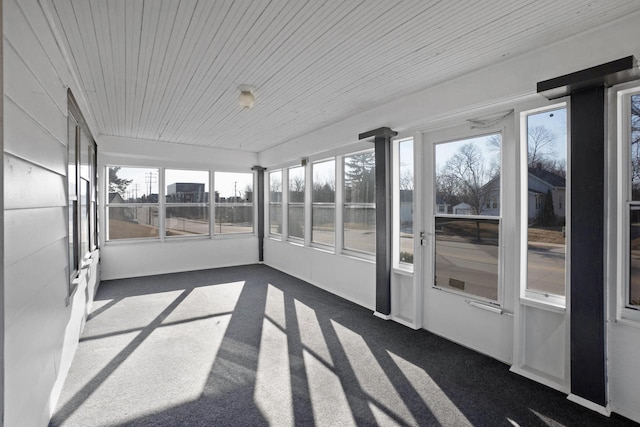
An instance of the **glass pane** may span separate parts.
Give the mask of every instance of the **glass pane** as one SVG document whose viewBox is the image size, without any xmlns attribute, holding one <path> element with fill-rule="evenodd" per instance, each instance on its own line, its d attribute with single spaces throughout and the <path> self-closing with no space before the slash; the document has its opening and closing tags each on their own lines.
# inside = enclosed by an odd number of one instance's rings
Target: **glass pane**
<svg viewBox="0 0 640 427">
<path fill-rule="evenodd" d="M 236 203 L 253 203 L 253 173 L 239 173 L 215 172 L 214 180 L 215 186 L 215 202 L 219 204 Z"/>
<path fill-rule="evenodd" d="M 501 134 L 496 134 L 439 144 L 435 146 L 436 174 L 436 188 L 435 213 L 461 215 L 483 215 L 496 216 L 500 215 L 500 164 Z"/>
<path fill-rule="evenodd" d="M 304 203 L 305 193 L 305 169 L 306 168 L 302 167 L 289 168 L 289 203 Z"/>
<path fill-rule="evenodd" d="M 375 203 L 375 160 L 373 151 L 349 156 L 344 158 L 345 203 Z"/>
<path fill-rule="evenodd" d="M 80 179 L 80 186 L 81 193 L 80 202 L 80 258 L 84 257 L 90 250 L 89 243 L 90 228 L 89 223 L 90 208 L 89 187 L 89 182 L 84 179 Z"/>
<path fill-rule="evenodd" d="M 77 210 L 77 179 L 76 144 L 76 135 L 77 123 L 70 113 L 68 116 L 68 169 L 67 173 L 69 202 L 68 200 L 69 216 L 69 238 L 68 243 L 69 247 L 68 251 L 70 271 L 71 276 L 78 269 L 78 252 L 79 248 L 77 243 L 78 237 L 75 229 L 78 219 Z"/>
<path fill-rule="evenodd" d="M 158 223 L 158 208 L 154 206 L 147 206 L 143 207 L 108 207 L 108 240 L 136 238 L 159 238 Z"/>
<path fill-rule="evenodd" d="M 566 108 L 562 108 L 533 114 L 527 117 L 528 198 L 527 219 L 528 224 L 527 289 L 547 294 L 565 296 L 566 215 L 567 133 Z"/>
<path fill-rule="evenodd" d="M 629 296 L 628 305 L 633 306 L 640 307 L 640 209 L 632 208 L 630 212 L 629 230 L 630 254 L 629 258 L 630 262 L 629 271 Z"/>
<path fill-rule="evenodd" d="M 91 174 L 90 165 L 92 161 L 91 158 L 90 144 L 92 144 L 89 137 L 81 129 L 80 134 L 81 139 L 80 144 L 81 155 L 80 156 L 80 174 L 83 179 L 90 181 L 91 179 Z"/>
<path fill-rule="evenodd" d="M 435 218 L 435 285 L 442 288 L 454 289 L 459 291 L 496 301 L 498 297 L 499 233 L 499 220 L 488 220 L 484 219 L 474 220 L 444 217 Z"/>
<path fill-rule="evenodd" d="M 253 213 L 254 209 L 252 204 L 217 204 L 215 211 L 215 227 L 214 234 L 253 233 L 254 229 L 253 222 Z"/>
<path fill-rule="evenodd" d="M 167 236 L 209 235 L 209 206 L 175 206 L 166 208 L 165 227 Z"/>
<path fill-rule="evenodd" d="M 632 201 L 640 201 L 640 94 L 631 96 L 631 163 Z"/>
<path fill-rule="evenodd" d="M 399 142 L 399 188 L 400 196 L 399 217 L 400 221 L 399 234 L 399 262 L 412 264 L 414 255 L 413 240 L 413 194 L 414 186 L 413 163 L 413 139 Z"/>
<path fill-rule="evenodd" d="M 121 203 L 158 203 L 158 183 L 159 169 L 143 168 L 121 167 L 115 166 L 113 167 L 108 167 L 108 178 L 109 186 L 108 203 L 112 204 Z"/>
<path fill-rule="evenodd" d="M 375 206 L 356 206 L 350 205 L 344 207 L 344 248 L 372 254 L 376 253 L 376 231 Z"/>
<path fill-rule="evenodd" d="M 282 233 L 282 204 L 269 204 L 269 213 L 270 225 L 269 234 L 279 235 L 283 234 Z"/>
<path fill-rule="evenodd" d="M 312 221 L 313 225 L 312 232 L 312 242 L 333 246 L 335 241 L 335 207 L 333 204 L 321 205 L 316 205 L 314 204 L 312 208 Z"/>
<path fill-rule="evenodd" d="M 304 205 L 298 204 L 293 205 L 289 205 L 288 210 L 288 224 L 289 232 L 288 236 L 301 239 L 304 238 Z"/>
<path fill-rule="evenodd" d="M 165 170 L 166 203 L 209 203 L 209 198 L 208 186 L 209 184 L 209 171 L 180 170 Z M 151 178 L 147 177 L 145 182 L 149 182 Z"/>
<path fill-rule="evenodd" d="M 313 164 L 313 194 L 312 192 L 313 203 L 335 203 L 335 159 L 327 161 Z"/>
<path fill-rule="evenodd" d="M 273 203 L 282 203 L 282 171 L 274 171 L 269 174 L 270 192 L 270 196 L 269 201 Z"/>
</svg>

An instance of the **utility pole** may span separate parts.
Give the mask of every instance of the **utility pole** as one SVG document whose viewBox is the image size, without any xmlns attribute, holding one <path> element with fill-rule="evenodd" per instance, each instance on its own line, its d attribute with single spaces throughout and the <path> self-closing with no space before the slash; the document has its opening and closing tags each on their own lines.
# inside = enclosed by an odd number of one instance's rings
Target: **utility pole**
<svg viewBox="0 0 640 427">
<path fill-rule="evenodd" d="M 155 173 L 153 172 L 146 172 L 145 175 L 145 181 L 148 185 L 147 202 L 149 202 L 149 199 L 151 194 L 152 184 L 156 183 L 157 181 L 157 177 Z M 152 223 L 151 213 L 152 209 L 148 209 L 148 224 L 151 225 Z"/>
</svg>

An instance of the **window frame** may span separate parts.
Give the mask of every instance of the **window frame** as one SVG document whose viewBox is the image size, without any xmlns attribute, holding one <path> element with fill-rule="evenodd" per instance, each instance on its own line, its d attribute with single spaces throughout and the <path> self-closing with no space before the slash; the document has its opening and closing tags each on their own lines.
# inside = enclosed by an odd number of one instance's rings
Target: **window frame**
<svg viewBox="0 0 640 427">
<path fill-rule="evenodd" d="M 337 165 L 338 161 L 337 155 L 333 157 L 317 160 L 311 163 L 311 225 L 310 246 L 331 250 L 335 250 L 336 244 L 337 212 L 336 214 L 337 206 L 337 191 L 338 179 L 337 175 L 338 171 Z M 313 202 L 313 196 L 314 174 L 315 166 L 319 164 L 327 163 L 329 162 L 333 162 L 334 178 L 333 202 Z M 333 243 L 332 245 L 320 242 L 314 241 L 314 223 L 313 214 L 315 206 L 322 207 L 333 207 L 334 213 L 334 218 Z"/>
<path fill-rule="evenodd" d="M 347 183 L 346 176 L 346 159 L 361 154 L 370 153 L 375 155 L 375 149 L 369 149 L 353 151 L 338 157 L 341 164 L 340 170 L 341 174 L 340 184 L 342 191 L 340 203 L 341 215 L 340 220 L 341 234 L 342 238 L 340 244 L 340 252 L 345 255 L 357 257 L 369 260 L 375 260 L 376 256 L 375 245 L 375 238 L 374 241 L 374 252 L 369 252 L 347 247 L 345 245 L 346 235 L 345 224 L 346 212 L 349 207 L 356 207 L 373 208 L 374 218 L 375 218 L 377 206 L 377 201 L 372 203 L 362 203 L 346 202 L 346 187 Z M 374 184 L 374 199 L 375 197 L 375 182 Z M 377 231 L 376 226 L 374 226 L 374 231 Z"/>
<path fill-rule="evenodd" d="M 213 193 L 210 190 L 209 201 L 211 205 L 210 218 L 210 222 L 212 229 L 211 234 L 215 240 L 238 238 L 257 235 L 257 205 L 256 201 L 257 175 L 254 171 L 247 172 L 243 171 L 221 170 L 215 170 L 210 172 L 210 182 L 212 183 L 209 187 L 213 189 Z M 216 183 L 215 177 L 217 173 L 227 173 L 250 174 L 252 177 L 252 202 L 222 204 L 215 201 Z M 239 206 L 243 207 L 250 206 L 252 213 L 252 232 L 221 233 L 215 233 L 215 217 L 219 204 L 226 207 L 233 206 Z M 213 199 L 212 201 L 211 194 L 213 194 Z"/>
<path fill-rule="evenodd" d="M 433 141 L 430 145 L 432 152 L 430 156 L 433 166 L 432 176 L 433 192 L 432 209 L 426 214 L 431 216 L 429 231 L 433 246 L 430 256 L 431 268 L 434 276 L 431 288 L 457 295 L 466 299 L 484 302 L 492 306 L 505 307 L 505 298 L 504 227 L 505 220 L 503 210 L 505 193 L 504 188 L 504 177 L 505 173 L 504 162 L 504 147 L 507 131 L 504 126 L 494 126 L 479 129 L 473 128 L 469 131 L 448 133 L 449 137 L 444 138 Z M 489 136 L 499 134 L 501 138 L 499 168 L 500 166 L 500 191 L 497 215 L 480 215 L 448 213 L 438 213 L 438 207 L 436 202 L 437 192 L 436 188 L 437 182 L 437 166 L 436 147 L 443 144 L 458 142 Z M 498 221 L 498 233 L 497 294 L 496 300 L 449 287 L 438 286 L 435 282 L 436 268 L 436 247 L 437 243 L 436 232 L 436 223 L 438 218 L 446 218 L 466 220 Z"/>
<path fill-rule="evenodd" d="M 82 113 L 70 89 L 67 89 L 67 137 L 67 174 L 66 178 L 67 186 L 67 234 L 68 242 L 67 249 L 68 287 L 67 298 L 71 297 L 77 288 L 80 271 L 88 265 L 85 261 L 90 258 L 92 252 L 99 248 L 97 217 L 98 204 L 97 199 L 97 145 Z M 82 252 L 82 237 L 83 229 L 86 233 L 87 245 L 87 251 Z M 81 216 L 83 192 L 85 199 L 86 217 Z M 69 173 L 73 173 L 75 183 L 73 190 L 69 181 Z M 82 169 L 83 161 L 86 161 L 87 176 L 83 178 Z M 83 150 L 87 155 L 86 159 L 82 158 Z M 95 215 L 91 213 L 95 202 Z M 73 171 L 70 170 L 73 161 Z M 81 138 L 84 133 L 85 139 Z M 73 153 L 69 152 L 73 148 Z"/>
<path fill-rule="evenodd" d="M 207 169 L 177 168 L 171 167 L 161 167 L 162 178 L 158 177 L 158 181 L 162 180 L 162 191 L 159 187 L 159 203 L 163 211 L 162 220 L 162 226 L 161 237 L 163 241 L 183 240 L 209 238 L 212 238 L 212 218 L 211 187 L 211 170 Z M 207 176 L 206 183 L 209 187 L 209 193 L 207 202 L 167 202 L 167 186 L 166 177 L 167 171 L 200 172 L 206 172 Z M 208 225 L 206 234 L 182 235 L 175 235 L 169 236 L 167 233 L 167 227 L 168 221 L 167 210 L 171 208 L 179 208 L 181 207 L 204 207 L 208 214 Z"/>
<path fill-rule="evenodd" d="M 629 231 L 631 210 L 640 210 L 640 200 L 636 201 L 632 200 L 631 169 L 631 145 L 631 96 L 640 95 L 640 83 L 637 81 L 622 85 L 615 91 L 616 99 L 616 127 L 618 150 L 618 173 L 617 182 L 618 200 L 617 205 L 618 213 L 617 217 L 618 255 L 618 263 L 617 268 L 620 279 L 617 288 L 617 319 L 636 322 L 640 322 L 640 307 L 636 307 L 629 304 L 630 296 L 630 238 Z"/>
<path fill-rule="evenodd" d="M 147 166 L 120 164 L 104 164 L 105 177 L 104 181 L 106 190 L 105 195 L 105 244 L 110 245 L 114 245 L 132 243 L 140 243 L 163 242 L 165 238 L 164 227 L 164 204 L 161 203 L 165 196 L 164 187 L 164 168 L 155 166 Z M 153 169 L 158 171 L 158 202 L 154 203 L 149 202 L 121 203 L 109 203 L 109 168 L 116 167 L 131 169 Z M 110 239 L 109 210 L 110 207 L 123 208 L 127 207 L 132 208 L 148 207 L 151 208 L 155 207 L 158 212 L 158 237 L 149 237 Z"/>
<path fill-rule="evenodd" d="M 569 98 L 563 101 L 520 111 L 520 116 L 518 122 L 520 139 L 520 211 L 520 225 L 521 229 L 520 240 L 520 286 L 519 293 L 521 302 L 525 304 L 531 304 L 552 309 L 565 310 L 567 305 L 567 295 L 570 290 L 570 284 L 571 272 L 570 268 L 571 250 L 570 240 L 571 236 L 571 226 L 570 222 L 571 210 L 571 142 L 570 116 L 571 112 Z M 565 214 L 565 279 L 564 284 L 565 296 L 552 294 L 528 288 L 528 172 L 528 117 L 534 115 L 563 108 L 566 110 L 566 157 L 565 202 L 564 206 Z M 536 208 L 543 206 L 539 196 L 536 200 Z"/>
<path fill-rule="evenodd" d="M 415 232 L 416 215 L 415 204 L 415 193 L 412 195 L 411 208 L 414 232 L 412 236 L 412 255 L 414 260 L 411 264 L 400 260 L 401 252 L 401 242 L 400 238 L 401 224 L 401 208 L 402 204 L 401 195 L 401 165 L 400 144 L 411 141 L 413 154 L 411 160 L 414 173 L 412 177 L 414 192 L 416 187 L 415 170 L 415 138 L 411 136 L 397 138 L 392 141 L 393 164 L 392 171 L 392 194 L 393 208 L 392 212 L 393 224 L 393 240 L 392 244 L 393 262 L 393 268 L 413 274 L 416 255 L 415 240 L 416 239 Z"/>
<path fill-rule="evenodd" d="M 268 177 L 266 185 L 267 187 L 267 196 L 268 204 L 267 221 L 268 229 L 267 236 L 274 239 L 281 240 L 284 238 L 284 213 L 283 209 L 284 187 L 284 175 L 285 168 L 279 168 L 268 172 Z M 271 194 L 271 176 L 279 173 L 280 177 L 280 190 L 281 200 L 273 202 Z M 272 205 L 274 207 L 280 206 L 280 233 L 273 233 L 271 230 L 272 226 L 271 219 L 272 221 L 271 209 Z"/>
</svg>

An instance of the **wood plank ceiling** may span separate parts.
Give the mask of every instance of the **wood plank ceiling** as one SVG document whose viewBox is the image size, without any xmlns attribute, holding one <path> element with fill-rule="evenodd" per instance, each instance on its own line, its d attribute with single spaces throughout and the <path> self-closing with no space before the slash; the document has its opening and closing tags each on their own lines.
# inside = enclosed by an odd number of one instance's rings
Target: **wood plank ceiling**
<svg viewBox="0 0 640 427">
<path fill-rule="evenodd" d="M 407 94 L 581 32 L 640 9 L 638 0 L 554 0 L 506 1 L 347 0 L 343 1 L 297 0 L 46 0 L 67 52 L 89 102 L 99 134 L 255 151 L 260 151 Z M 252 110 L 243 110 L 238 104 L 238 86 L 244 84 L 255 86 L 256 104 Z"/>
</svg>

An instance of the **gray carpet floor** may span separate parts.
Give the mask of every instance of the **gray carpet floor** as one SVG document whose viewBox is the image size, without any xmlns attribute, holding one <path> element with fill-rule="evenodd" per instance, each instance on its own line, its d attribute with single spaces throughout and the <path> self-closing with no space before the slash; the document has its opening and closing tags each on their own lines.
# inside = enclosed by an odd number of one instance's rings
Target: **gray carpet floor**
<svg viewBox="0 0 640 427">
<path fill-rule="evenodd" d="M 636 425 L 620 416 L 606 418 L 568 401 L 565 395 L 509 372 L 508 366 L 422 330 L 415 331 L 395 323 L 376 318 L 367 310 L 267 266 L 255 265 L 102 282 L 50 426 L 374 426 L 442 425 L 447 426 L 609 426 Z"/>
</svg>

